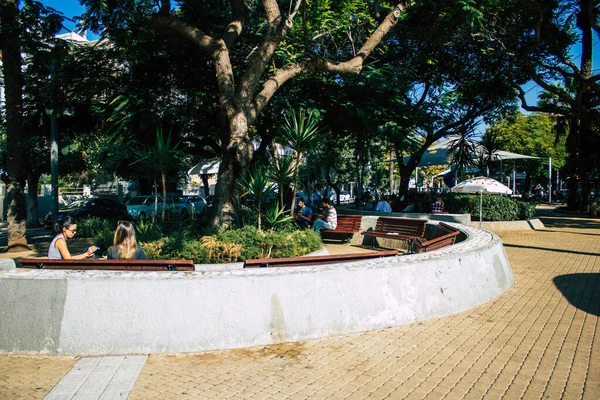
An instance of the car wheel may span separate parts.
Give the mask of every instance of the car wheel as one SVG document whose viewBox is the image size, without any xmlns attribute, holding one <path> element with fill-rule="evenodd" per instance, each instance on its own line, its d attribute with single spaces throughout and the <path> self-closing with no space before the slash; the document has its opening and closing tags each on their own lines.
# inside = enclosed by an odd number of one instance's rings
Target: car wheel
<svg viewBox="0 0 600 400">
<path fill-rule="evenodd" d="M 189 219 L 190 215 L 189 217 L 189 211 L 188 213 L 187 209 L 183 209 L 181 212 L 181 218 L 185 220 Z"/>
<path fill-rule="evenodd" d="M 146 219 L 146 215 L 145 212 L 141 212 L 139 215 L 139 219 L 141 220 L 145 220 Z"/>
</svg>

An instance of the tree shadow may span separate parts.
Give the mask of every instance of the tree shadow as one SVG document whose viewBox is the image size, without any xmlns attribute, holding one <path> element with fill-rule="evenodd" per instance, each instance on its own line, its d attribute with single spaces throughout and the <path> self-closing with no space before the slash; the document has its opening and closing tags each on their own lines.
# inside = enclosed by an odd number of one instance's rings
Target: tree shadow
<svg viewBox="0 0 600 400">
<path fill-rule="evenodd" d="M 548 248 L 532 246 L 529 246 L 513 244 L 503 243 L 503 247 L 508 247 L 528 249 L 538 250 L 545 251 L 550 251 L 562 253 L 573 254 L 577 254 L 591 256 L 598 256 L 599 254 L 597 253 L 585 252 L 570 250 L 561 249 L 553 248 Z"/>
<path fill-rule="evenodd" d="M 600 221 L 593 219 L 581 219 L 583 218 L 576 219 L 572 217 L 540 217 L 539 218 L 542 222 L 546 228 L 565 228 L 588 229 L 600 229 Z"/>
<path fill-rule="evenodd" d="M 585 312 L 596 316 L 600 316 L 600 273 L 577 273 L 573 274 L 561 275 L 553 279 L 554 284 L 563 295 L 572 305 Z"/>
</svg>

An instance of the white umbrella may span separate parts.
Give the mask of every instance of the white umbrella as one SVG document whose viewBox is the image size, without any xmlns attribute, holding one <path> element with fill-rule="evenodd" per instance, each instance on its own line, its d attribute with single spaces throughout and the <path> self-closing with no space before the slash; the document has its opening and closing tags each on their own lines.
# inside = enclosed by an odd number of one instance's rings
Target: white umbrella
<svg viewBox="0 0 600 400">
<path fill-rule="evenodd" d="M 479 212 L 480 216 L 480 230 L 482 226 L 482 193 L 499 194 L 512 194 L 512 190 L 506 186 L 494 179 L 486 177 L 475 177 L 477 178 L 468 179 L 459 183 L 451 189 L 452 192 L 461 193 L 480 193 L 480 208 Z"/>
</svg>

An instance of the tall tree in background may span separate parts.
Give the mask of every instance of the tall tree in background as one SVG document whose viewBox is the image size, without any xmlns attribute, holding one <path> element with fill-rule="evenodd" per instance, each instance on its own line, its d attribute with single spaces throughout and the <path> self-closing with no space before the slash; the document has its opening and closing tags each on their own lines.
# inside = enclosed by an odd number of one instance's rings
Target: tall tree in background
<svg viewBox="0 0 600 400">
<path fill-rule="evenodd" d="M 504 45 L 506 53 L 510 54 L 515 64 L 521 65 L 529 80 L 533 81 L 546 92 L 546 99 L 536 105 L 529 104 L 521 86 L 524 82 L 514 78 L 515 88 L 519 91 L 522 107 L 529 112 L 540 112 L 564 118 L 568 129 L 566 145 L 569 155 L 567 163 L 569 172 L 569 191 L 568 208 L 573 209 L 583 209 L 587 204 L 590 194 L 591 171 L 598 166 L 600 147 L 600 112 L 598 108 L 600 101 L 600 74 L 592 67 L 594 44 L 594 36 L 598 37 L 600 14 L 597 0 L 570 0 L 545 2 L 514 0 L 504 6 L 505 11 L 497 14 L 499 24 L 489 24 L 490 35 Z M 579 183 L 582 190 L 583 197 L 577 198 Z M 513 79 L 508 74 L 506 79 Z"/>
<path fill-rule="evenodd" d="M 218 89 L 218 98 L 223 126 L 219 136 L 221 144 L 221 162 L 218 179 L 214 224 L 228 228 L 232 223 L 239 207 L 240 187 L 236 182 L 247 174 L 253 156 L 254 146 L 251 135 L 251 127 L 280 87 L 292 78 L 312 72 L 328 72 L 340 74 L 357 74 L 362 70 L 365 60 L 397 22 L 406 6 L 398 4 L 376 24 L 368 20 L 369 33 L 363 37 L 363 45 L 347 60 L 328 61 L 328 54 L 319 52 L 318 46 L 308 46 L 309 36 L 300 26 L 297 32 L 303 32 L 304 49 L 285 58 L 279 57 L 273 62 L 277 52 L 284 52 L 283 48 L 289 44 L 285 41 L 293 27 L 293 23 L 301 8 L 302 0 L 286 2 L 287 12 L 283 12 L 277 0 L 247 3 L 242 0 L 230 0 L 230 8 L 223 13 L 222 4 L 209 7 L 208 2 L 183 1 L 178 3 L 180 7 L 173 8 L 170 0 L 161 0 L 159 10 L 150 16 L 150 22 L 156 29 L 172 33 L 190 41 L 209 56 L 216 73 Z M 125 1 L 109 4 L 95 0 L 83 0 L 88 9 L 87 19 L 104 21 L 106 26 L 139 5 L 134 2 Z M 314 4 L 305 5 L 304 13 L 326 14 L 330 16 L 345 6 L 347 14 L 350 9 L 366 9 L 364 2 L 352 1 L 338 5 Z M 236 43 L 241 40 L 247 25 L 259 34 L 248 32 L 247 41 L 236 47 Z M 355 24 L 359 21 L 349 19 L 343 22 Z M 375 5 L 382 10 L 380 1 L 374 1 Z"/>
<path fill-rule="evenodd" d="M 7 137 L 6 154 L 6 170 L 8 177 L 7 189 L 8 199 L 8 251 L 20 251 L 28 247 L 26 236 L 26 207 L 24 193 L 24 186 L 26 178 L 26 172 L 24 161 L 22 103 L 23 105 L 23 87 L 21 51 L 21 33 L 18 4 L 18 0 L 0 0 L 0 19 L 2 62 L 6 103 L 6 133 Z"/>
</svg>

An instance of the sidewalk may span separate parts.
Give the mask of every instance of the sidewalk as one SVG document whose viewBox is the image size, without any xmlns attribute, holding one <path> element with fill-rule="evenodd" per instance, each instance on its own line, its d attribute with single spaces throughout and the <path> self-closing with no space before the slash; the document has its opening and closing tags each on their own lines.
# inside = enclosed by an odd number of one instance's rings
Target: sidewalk
<svg viewBox="0 0 600 400">
<path fill-rule="evenodd" d="M 554 214 L 542 208 L 542 219 L 547 229 L 500 233 L 517 280 L 515 286 L 497 300 L 459 314 L 414 325 L 309 342 L 289 343 L 259 348 L 214 352 L 195 355 L 149 355 L 130 395 L 130 399 L 380 399 L 541 399 L 600 399 L 600 333 L 598 322 L 600 311 L 600 220 Z M 44 398 L 80 358 L 50 356 L 0 356 L 0 399 Z"/>
</svg>

